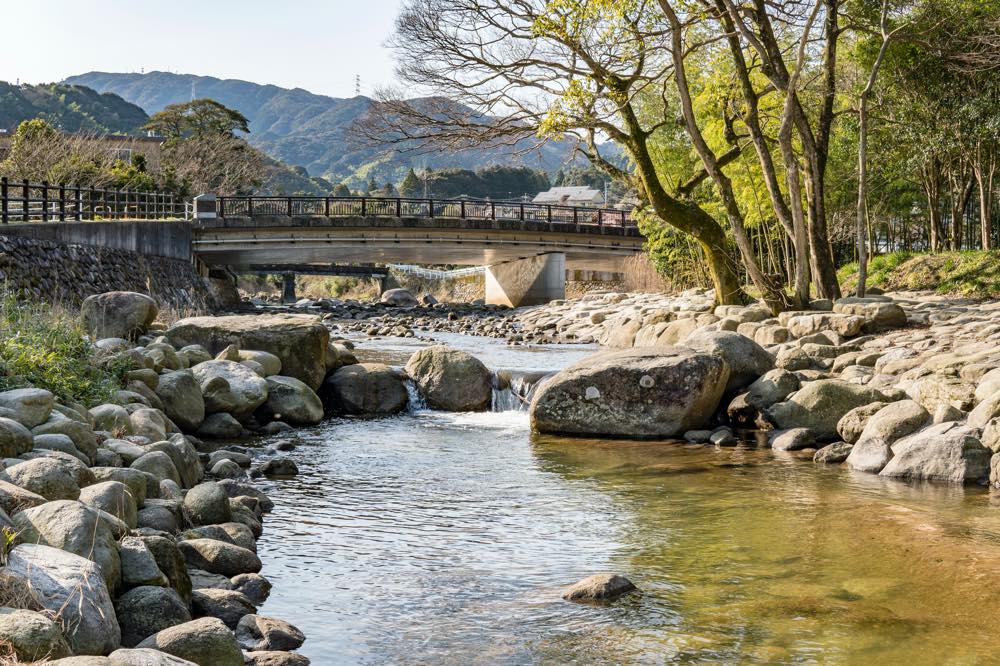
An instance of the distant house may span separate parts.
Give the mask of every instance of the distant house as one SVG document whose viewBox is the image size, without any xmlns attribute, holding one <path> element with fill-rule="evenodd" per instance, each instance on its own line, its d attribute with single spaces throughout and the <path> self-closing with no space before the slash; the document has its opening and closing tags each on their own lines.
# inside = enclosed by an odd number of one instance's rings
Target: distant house
<svg viewBox="0 0 1000 666">
<path fill-rule="evenodd" d="M 568 187 L 554 187 L 537 195 L 532 202 L 536 204 L 590 207 L 602 206 L 606 203 L 602 192 L 585 186 L 570 186 Z"/>
<path fill-rule="evenodd" d="M 102 135 L 81 134 L 80 137 L 85 141 L 106 146 L 107 152 L 113 159 L 130 162 L 135 154 L 141 154 L 145 156 L 147 165 L 153 167 L 159 164 L 162 145 L 165 139 L 157 136 L 135 136 L 110 134 Z M 7 157 L 13 144 L 14 133 L 6 130 L 0 130 L 0 162 Z"/>
</svg>

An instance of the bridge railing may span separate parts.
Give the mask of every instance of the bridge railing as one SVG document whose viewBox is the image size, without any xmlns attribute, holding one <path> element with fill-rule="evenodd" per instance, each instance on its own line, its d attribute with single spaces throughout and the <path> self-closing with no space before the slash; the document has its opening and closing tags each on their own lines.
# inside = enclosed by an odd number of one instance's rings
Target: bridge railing
<svg viewBox="0 0 1000 666">
<path fill-rule="evenodd" d="M 13 181 L 0 177 L 0 221 L 4 224 L 11 222 L 89 221 L 136 219 L 150 220 L 183 219 L 189 217 L 190 203 L 175 198 L 173 194 L 168 193 L 96 188 L 62 184 L 32 183 L 26 180 Z"/>
<path fill-rule="evenodd" d="M 390 217 L 447 218 L 551 223 L 555 222 L 618 227 L 635 227 L 636 223 L 629 210 L 596 208 L 468 199 L 439 199 L 364 197 L 308 197 L 226 196 L 216 198 L 216 210 L 218 217 L 250 217 L 260 215 L 350 217 Z"/>
</svg>

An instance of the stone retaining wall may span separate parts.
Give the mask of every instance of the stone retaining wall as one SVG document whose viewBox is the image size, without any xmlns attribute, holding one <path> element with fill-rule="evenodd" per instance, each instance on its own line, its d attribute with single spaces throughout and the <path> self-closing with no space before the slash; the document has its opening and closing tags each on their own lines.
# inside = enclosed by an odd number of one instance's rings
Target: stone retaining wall
<svg viewBox="0 0 1000 666">
<path fill-rule="evenodd" d="M 211 292 L 213 285 L 198 275 L 191 261 L 144 255 L 132 251 L 0 235 L 0 287 L 24 299 L 76 306 L 89 295 L 118 290 L 135 291 L 152 295 L 163 307 L 201 310 L 213 305 Z"/>
</svg>

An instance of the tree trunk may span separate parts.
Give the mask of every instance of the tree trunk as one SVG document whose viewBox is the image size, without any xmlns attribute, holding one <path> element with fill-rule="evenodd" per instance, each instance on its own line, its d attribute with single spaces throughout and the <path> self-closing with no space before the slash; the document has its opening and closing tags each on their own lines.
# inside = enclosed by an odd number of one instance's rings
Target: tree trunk
<svg viewBox="0 0 1000 666">
<path fill-rule="evenodd" d="M 988 159 L 984 159 L 982 152 L 982 143 L 977 141 L 976 157 L 974 167 L 974 172 L 978 188 L 979 210 L 979 219 L 981 239 L 981 246 L 983 250 L 992 250 L 991 218 L 993 190 L 993 184 L 997 166 L 996 155 L 991 150 Z"/>
<path fill-rule="evenodd" d="M 923 169 L 922 184 L 928 204 L 928 216 L 929 220 L 928 241 L 929 248 L 931 253 L 936 253 L 941 250 L 942 238 L 942 230 L 940 216 L 940 163 L 936 157 Z"/>
</svg>

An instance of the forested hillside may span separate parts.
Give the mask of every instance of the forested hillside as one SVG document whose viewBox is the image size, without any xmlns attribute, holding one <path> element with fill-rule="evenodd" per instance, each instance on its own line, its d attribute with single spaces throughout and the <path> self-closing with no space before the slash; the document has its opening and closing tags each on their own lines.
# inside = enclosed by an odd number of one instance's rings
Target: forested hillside
<svg viewBox="0 0 1000 666">
<path fill-rule="evenodd" d="M 401 182 L 411 168 L 418 170 L 455 168 L 477 170 L 491 166 L 521 166 L 553 173 L 572 160 L 571 147 L 552 141 L 535 150 L 527 150 L 531 144 L 526 141 L 510 147 L 456 151 L 412 151 L 401 145 L 400 150 L 387 152 L 385 147 L 368 144 L 355 132 L 355 123 L 371 109 L 374 100 L 363 96 L 346 99 L 317 95 L 301 89 L 289 89 L 237 80 L 162 72 L 139 74 L 90 72 L 68 78 L 67 82 L 89 86 L 99 91 L 113 92 L 153 113 L 172 103 L 189 101 L 193 97 L 214 99 L 243 113 L 250 121 L 250 142 L 274 157 L 290 164 L 304 166 L 311 173 L 361 189 L 373 179 L 378 183 Z"/>
<path fill-rule="evenodd" d="M 45 119 L 49 124 L 66 132 L 91 132 L 125 134 L 135 133 L 148 119 L 144 109 L 112 93 L 99 93 L 90 88 L 79 85 L 58 84 L 18 85 L 0 81 L 0 129 L 13 131 L 21 121 L 34 118 Z"/>
</svg>

